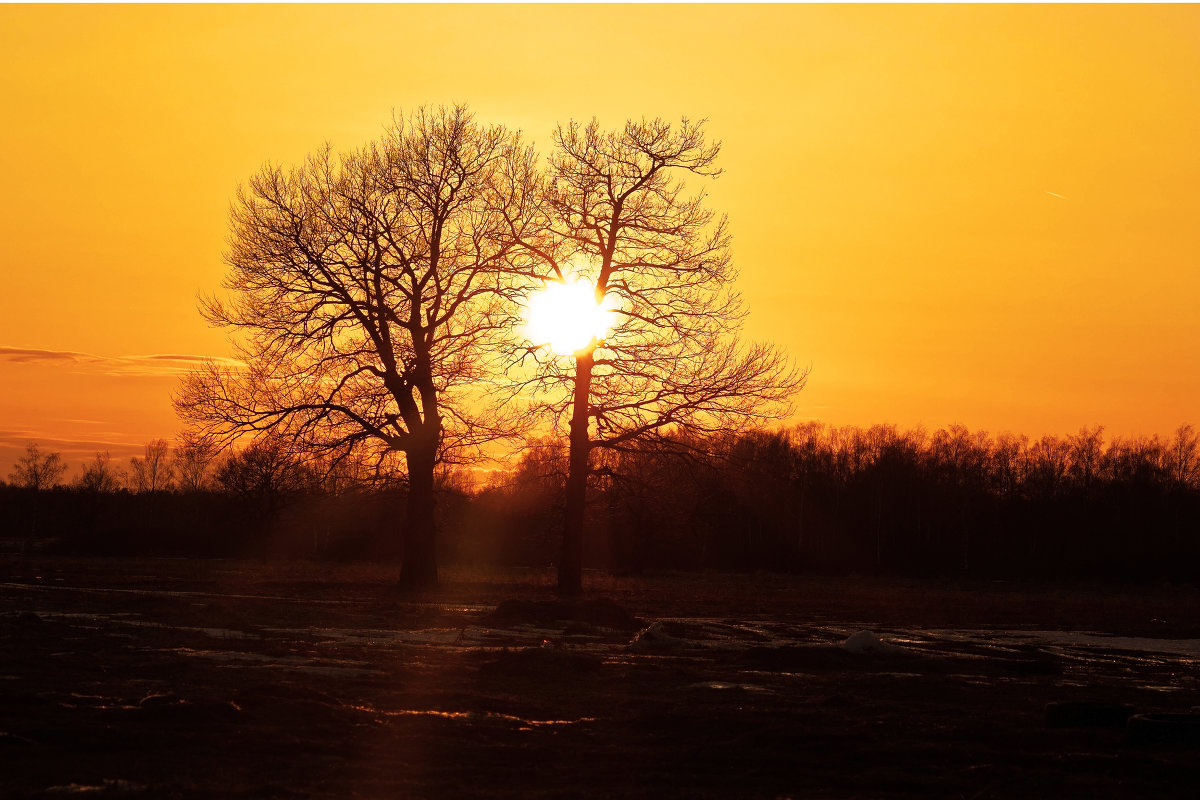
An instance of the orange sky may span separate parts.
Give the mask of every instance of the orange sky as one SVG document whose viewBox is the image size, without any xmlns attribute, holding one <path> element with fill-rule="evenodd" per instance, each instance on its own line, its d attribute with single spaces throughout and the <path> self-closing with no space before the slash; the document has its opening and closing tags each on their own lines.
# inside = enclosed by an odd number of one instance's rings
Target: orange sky
<svg viewBox="0 0 1200 800">
<path fill-rule="evenodd" d="M 963 425 L 993 431 L 1064 434 L 1097 423 L 1116 435 L 1168 433 L 1185 420 L 1200 424 L 1200 199 L 1200 8 L 1193 6 L 0 6 L 0 79 L 4 108 L 1 136 L 0 478 L 29 438 L 61 451 L 73 467 L 98 448 L 124 460 L 150 438 L 176 435 L 169 394 L 188 356 L 229 355 L 223 333 L 208 328 L 196 312 L 196 295 L 219 287 L 229 204 L 236 187 L 267 160 L 292 163 L 327 140 L 349 149 L 375 138 L 393 113 L 428 103 L 468 102 L 481 119 L 519 128 L 545 151 L 555 122 L 596 117 L 609 127 L 638 116 L 709 117 L 709 134 L 724 141 L 722 178 L 710 186 L 712 206 L 730 214 L 752 337 L 772 339 L 813 370 L 797 415 L 842 424 Z"/>
</svg>

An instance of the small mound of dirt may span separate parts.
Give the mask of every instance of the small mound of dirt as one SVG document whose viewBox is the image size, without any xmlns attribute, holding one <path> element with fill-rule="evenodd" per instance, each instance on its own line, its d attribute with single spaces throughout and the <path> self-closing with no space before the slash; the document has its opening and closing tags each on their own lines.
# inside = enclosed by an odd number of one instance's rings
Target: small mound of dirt
<svg viewBox="0 0 1200 800">
<path fill-rule="evenodd" d="M 871 631 L 861 630 L 856 632 L 839 645 L 847 651 L 855 653 L 898 653 L 903 652 L 902 648 L 885 641 Z"/>
<path fill-rule="evenodd" d="M 702 648 L 708 639 L 698 626 L 687 626 L 676 623 L 657 621 L 638 632 L 628 646 L 631 651 L 650 653 Z"/>
<path fill-rule="evenodd" d="M 33 746 L 37 744 L 32 740 L 6 731 L 0 731 L 0 748 L 7 746 L 17 746 L 21 747 L 28 746 Z"/>
<path fill-rule="evenodd" d="M 855 670 L 860 671 L 865 667 L 883 665 L 885 659 L 864 659 L 861 654 L 852 653 L 837 646 L 820 645 L 816 646 L 799 646 L 751 647 L 744 652 L 743 657 L 749 666 L 755 669 L 783 672 L 818 672 Z"/>
<path fill-rule="evenodd" d="M 543 647 L 514 650 L 504 650 L 485 661 L 480 667 L 481 672 L 491 675 L 543 679 L 553 677 L 574 676 L 597 671 L 602 663 L 602 658 L 594 655 L 568 652 Z"/>
<path fill-rule="evenodd" d="M 6 614 L 0 617 L 0 632 L 6 633 L 35 633 L 47 630 L 49 626 L 38 614 L 28 611 L 23 611 Z"/>
<path fill-rule="evenodd" d="M 1128 720 L 1136 712 L 1133 705 L 1121 703 L 1086 701 L 1075 701 L 1071 702 L 1053 702 L 1046 705 L 1046 719 L 1048 727 L 1057 728 L 1126 727 Z"/>
<path fill-rule="evenodd" d="M 74 783 L 62 785 L 51 786 L 44 790 L 44 795 L 53 796 L 97 795 L 107 798 L 136 797 L 143 797 L 149 790 L 148 786 L 121 779 L 106 779 L 100 784 L 90 785 Z"/>
<path fill-rule="evenodd" d="M 994 665 L 999 672 L 1011 675 L 1061 675 L 1064 671 L 1060 662 L 1049 654 L 1040 656 L 1020 656 L 1013 658 L 1001 658 L 991 659 L 988 663 Z"/>
<path fill-rule="evenodd" d="M 642 622 L 612 600 L 604 598 L 570 601 L 544 601 L 508 600 L 502 602 L 489 616 L 490 622 L 505 627 L 526 624 L 549 625 L 559 623 L 581 623 L 597 627 L 621 630 L 637 630 L 644 626 Z"/>
<path fill-rule="evenodd" d="M 239 717 L 240 707 L 231 701 L 209 700 L 186 700 L 168 692 L 167 694 L 150 694 L 140 700 L 138 706 L 142 712 L 155 718 L 175 720 L 197 723 L 207 721 L 233 721 Z"/>
<path fill-rule="evenodd" d="M 1130 741 L 1135 744 L 1161 744 L 1200 745 L 1200 713 L 1148 713 L 1132 715 L 1128 720 L 1128 732 Z"/>
</svg>

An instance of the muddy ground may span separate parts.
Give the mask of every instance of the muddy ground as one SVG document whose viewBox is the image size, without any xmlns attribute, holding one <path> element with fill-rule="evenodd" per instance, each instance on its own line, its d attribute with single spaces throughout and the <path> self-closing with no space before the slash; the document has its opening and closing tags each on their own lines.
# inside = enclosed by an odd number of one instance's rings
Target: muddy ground
<svg viewBox="0 0 1200 800">
<path fill-rule="evenodd" d="M 395 595 L 391 567 L 176 560 L 89 560 L 0 554 L 0 797 L 272 798 L 533 797 L 1195 798 L 1200 792 L 1200 739 L 1183 716 L 1129 727 L 1128 714 L 1200 712 L 1200 595 L 1195 588 L 1036 587 L 704 574 L 621 579 L 589 575 L 591 596 L 612 601 L 556 606 L 550 571 L 489 573 L 450 569 L 441 592 L 419 604 Z"/>
</svg>

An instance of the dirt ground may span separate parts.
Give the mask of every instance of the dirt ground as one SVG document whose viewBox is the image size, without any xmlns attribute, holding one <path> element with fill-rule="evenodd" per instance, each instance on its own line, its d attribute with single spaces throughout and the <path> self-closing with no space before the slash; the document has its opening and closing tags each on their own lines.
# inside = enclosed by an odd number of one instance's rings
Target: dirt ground
<svg viewBox="0 0 1200 800">
<path fill-rule="evenodd" d="M 214 561 L 81 559 L 0 554 L 0 797 L 268 798 L 617 797 L 978 798 L 1192 798 L 1200 796 L 1200 743 L 1192 715 L 1125 723 L 1129 714 L 1200 713 L 1200 593 L 1194 588 L 1029 587 L 1004 583 L 968 588 L 946 583 L 706 574 L 619 579 L 588 575 L 591 602 L 555 604 L 550 571 L 444 571 L 444 588 L 421 603 L 395 595 L 393 567 Z"/>
</svg>

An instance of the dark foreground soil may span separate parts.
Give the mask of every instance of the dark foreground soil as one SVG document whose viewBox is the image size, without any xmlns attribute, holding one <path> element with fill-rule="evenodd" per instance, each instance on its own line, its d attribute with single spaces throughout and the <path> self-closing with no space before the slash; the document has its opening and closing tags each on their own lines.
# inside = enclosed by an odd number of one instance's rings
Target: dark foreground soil
<svg viewBox="0 0 1200 800">
<path fill-rule="evenodd" d="M 1129 712 L 1189 714 L 1200 710 L 1196 641 L 1200 638 L 1200 595 L 1193 589 L 1031 588 L 1001 584 L 969 589 L 944 584 L 710 575 L 618 580 L 593 576 L 591 592 L 612 602 L 555 604 L 545 572 L 490 574 L 448 570 L 442 591 L 420 603 L 394 595 L 392 568 L 149 560 L 75 560 L 36 555 L 2 555 L 0 559 L 0 797 L 268 798 L 537 797 L 1192 798 L 1200 796 L 1200 742 L 1189 715 L 1127 726 Z"/>
</svg>

